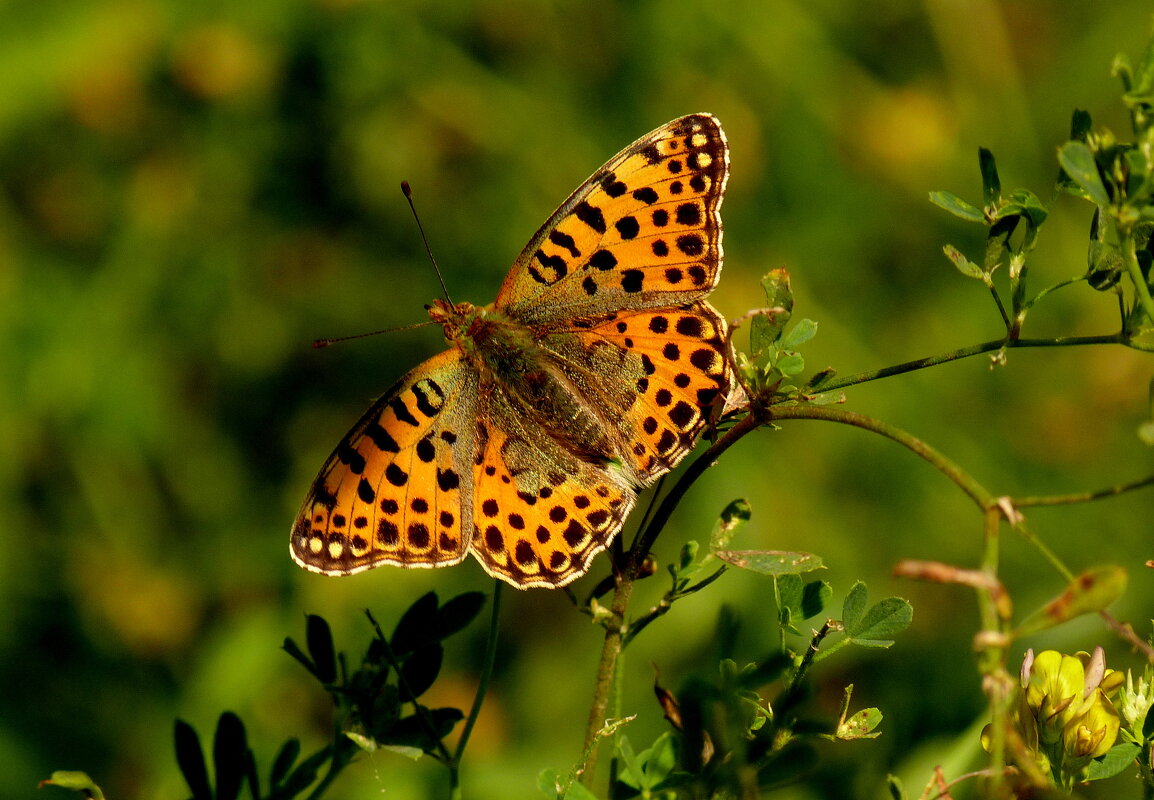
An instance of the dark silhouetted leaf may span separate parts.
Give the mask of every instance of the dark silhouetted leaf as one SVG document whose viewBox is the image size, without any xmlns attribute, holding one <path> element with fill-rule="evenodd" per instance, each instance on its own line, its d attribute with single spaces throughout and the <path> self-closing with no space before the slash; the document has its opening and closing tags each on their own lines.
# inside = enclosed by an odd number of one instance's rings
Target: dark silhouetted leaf
<svg viewBox="0 0 1154 800">
<path fill-rule="evenodd" d="M 437 630 L 439 638 L 445 638 L 467 627 L 476 617 L 483 607 L 487 596 L 482 592 L 475 591 L 463 593 L 452 598 L 438 608 L 437 619 Z"/>
<path fill-rule="evenodd" d="M 404 613 L 394 629 L 390 642 L 395 657 L 401 658 L 432 638 L 432 632 L 436 631 L 438 604 L 436 592 L 428 592 L 413 603 Z"/>
<path fill-rule="evenodd" d="M 995 207 L 1001 195 L 1001 186 L 995 159 L 991 151 L 985 148 L 979 148 L 979 165 L 982 178 L 984 205 L 989 208 Z"/>
<path fill-rule="evenodd" d="M 288 774 L 300 753 L 300 743 L 298 739 L 292 737 L 283 744 L 275 759 L 270 772 L 270 783 L 275 789 Z"/>
<path fill-rule="evenodd" d="M 443 647 L 438 643 L 433 643 L 421 647 L 408 656 L 403 663 L 400 672 L 403 677 L 401 684 L 402 692 L 409 692 L 403 699 L 410 700 L 418 698 L 433 685 L 441 669 L 443 658 Z"/>
<path fill-rule="evenodd" d="M 314 676 L 318 676 L 316 665 L 312 661 L 296 643 L 292 638 L 285 637 L 282 647 L 287 653 L 299 662 Z"/>
<path fill-rule="evenodd" d="M 220 716 L 214 738 L 213 756 L 216 785 L 216 800 L 235 800 L 239 795 L 243 779 L 248 765 L 247 758 L 248 750 L 244 725 L 237 715 L 231 712 L 224 712 Z"/>
<path fill-rule="evenodd" d="M 316 674 L 319 680 L 326 684 L 331 684 L 336 681 L 337 675 L 336 656 L 330 626 L 322 616 L 309 614 L 306 620 L 306 639 L 309 653 L 316 668 Z"/>
<path fill-rule="evenodd" d="M 194 728 L 182 720 L 175 721 L 174 736 L 177 763 L 191 791 L 193 800 L 214 800 L 208 777 L 207 768 L 199 738 Z"/>
</svg>

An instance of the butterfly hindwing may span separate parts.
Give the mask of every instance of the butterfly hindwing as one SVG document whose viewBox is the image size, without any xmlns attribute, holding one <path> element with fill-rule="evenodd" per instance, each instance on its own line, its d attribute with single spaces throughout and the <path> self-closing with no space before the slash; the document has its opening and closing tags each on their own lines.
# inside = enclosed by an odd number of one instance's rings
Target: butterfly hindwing
<svg viewBox="0 0 1154 800">
<path fill-rule="evenodd" d="M 511 425 L 482 424 L 478 436 L 478 454 L 475 475 L 473 552 L 487 572 L 522 588 L 564 586 L 584 573 L 593 557 L 610 543 L 621 527 L 634 502 L 636 494 L 625 474 L 606 468 L 606 464 L 584 461 L 531 426 L 514 421 L 525 417 L 509 410 L 489 414 L 487 419 L 511 421 Z M 507 400 L 497 394 L 492 402 L 503 403 Z"/>
<path fill-rule="evenodd" d="M 699 434 L 720 411 L 732 382 L 725 321 L 706 301 L 700 301 L 678 308 L 619 312 L 594 324 L 557 332 L 542 340 L 542 346 L 553 352 L 559 366 L 570 375 L 572 383 L 589 393 L 591 402 L 604 409 L 603 417 L 614 423 L 618 431 L 619 453 L 627 471 L 638 484 L 646 485 L 675 467 L 693 447 Z"/>
</svg>

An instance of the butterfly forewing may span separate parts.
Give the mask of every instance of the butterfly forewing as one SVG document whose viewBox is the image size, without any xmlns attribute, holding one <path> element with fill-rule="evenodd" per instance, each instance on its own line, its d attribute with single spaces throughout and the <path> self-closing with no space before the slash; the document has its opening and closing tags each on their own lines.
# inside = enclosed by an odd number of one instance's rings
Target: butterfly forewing
<svg viewBox="0 0 1154 800">
<path fill-rule="evenodd" d="M 728 174 L 728 146 L 718 121 L 708 114 L 695 114 L 667 123 L 626 148 L 588 179 L 538 231 L 516 261 L 498 295 L 495 305 L 526 324 L 540 325 L 629 308 L 676 306 L 704 297 L 717 283 L 722 257 L 720 210 Z"/>
<path fill-rule="evenodd" d="M 457 563 L 465 557 L 472 528 L 471 508 L 461 500 L 470 494 L 476 417 L 476 376 L 456 349 L 448 350 L 418 366 L 372 406 L 329 458 L 313 484 L 294 526 L 290 553 L 301 567 L 327 574 L 350 574 L 381 564 L 428 567 Z"/>
</svg>

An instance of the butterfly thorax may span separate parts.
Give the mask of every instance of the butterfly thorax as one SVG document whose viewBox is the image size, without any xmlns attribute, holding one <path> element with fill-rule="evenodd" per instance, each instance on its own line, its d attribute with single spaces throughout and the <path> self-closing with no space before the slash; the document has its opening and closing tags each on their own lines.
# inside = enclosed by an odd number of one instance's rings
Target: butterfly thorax
<svg viewBox="0 0 1154 800">
<path fill-rule="evenodd" d="M 522 418 L 530 420 L 560 446 L 587 461 L 603 462 L 616 459 L 618 447 L 612 440 L 609 424 L 560 367 L 555 357 L 541 345 L 534 330 L 491 306 L 478 307 L 466 302 L 451 305 L 441 300 L 435 300 L 429 310 L 430 318 L 443 326 L 447 341 L 459 349 L 481 378 L 482 394 L 489 403 L 508 407 Z"/>
</svg>

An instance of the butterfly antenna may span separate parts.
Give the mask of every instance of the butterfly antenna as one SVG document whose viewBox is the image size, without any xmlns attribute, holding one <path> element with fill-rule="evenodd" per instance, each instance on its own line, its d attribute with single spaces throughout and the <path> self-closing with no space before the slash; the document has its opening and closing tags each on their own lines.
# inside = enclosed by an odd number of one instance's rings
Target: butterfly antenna
<svg viewBox="0 0 1154 800">
<path fill-rule="evenodd" d="M 411 187 L 407 181 L 401 181 L 401 189 L 408 202 L 424 244 L 426 252 L 433 266 L 439 281 L 440 281 L 445 299 L 450 305 L 454 305 L 449 295 L 448 289 L 438 265 L 432 253 L 425 233 L 412 199 Z"/>
<path fill-rule="evenodd" d="M 410 330 L 433 324 L 430 320 L 424 322 L 378 330 L 370 332 L 332 338 L 325 338 L 314 340 L 313 347 L 319 349 L 341 342 L 364 338 L 381 334 Z"/>
</svg>

